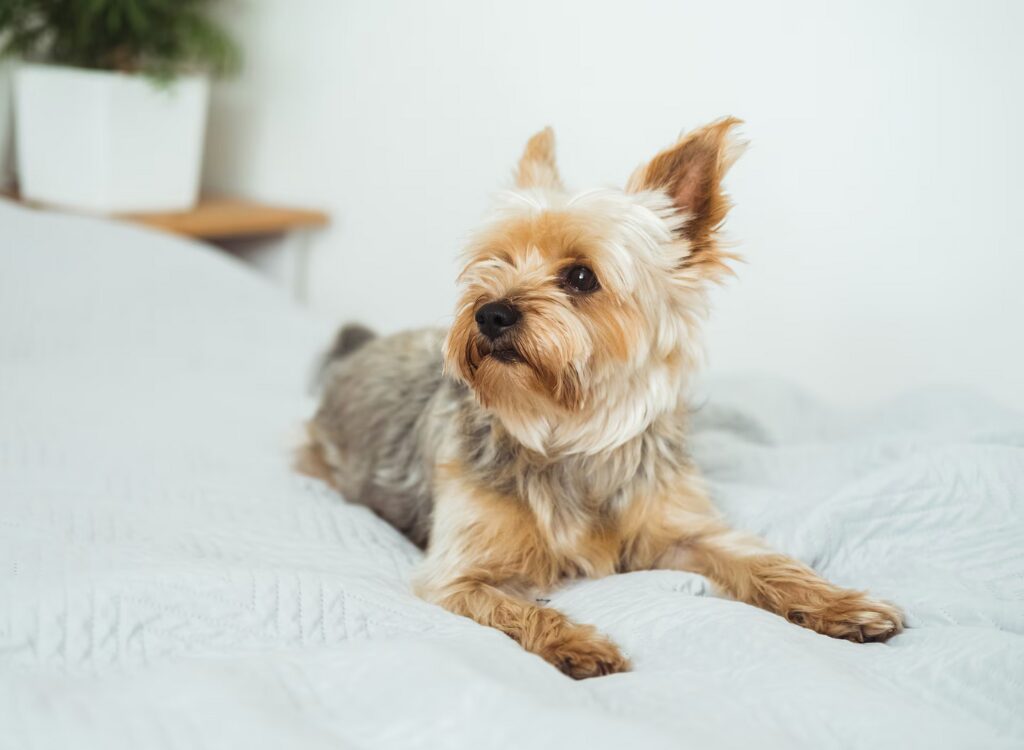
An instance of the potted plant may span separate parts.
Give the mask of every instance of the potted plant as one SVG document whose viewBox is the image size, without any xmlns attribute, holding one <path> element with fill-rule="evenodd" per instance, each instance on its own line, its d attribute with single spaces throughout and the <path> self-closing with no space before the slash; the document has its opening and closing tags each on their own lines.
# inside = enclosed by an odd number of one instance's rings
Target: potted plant
<svg viewBox="0 0 1024 750">
<path fill-rule="evenodd" d="M 19 188 L 26 199 L 72 209 L 99 213 L 186 210 L 194 205 L 198 194 L 209 86 L 207 75 L 229 72 L 237 65 L 238 53 L 229 36 L 205 13 L 212 0 L 1 0 L 0 11 L 0 53 L 22 59 L 14 71 L 15 135 Z"/>
</svg>

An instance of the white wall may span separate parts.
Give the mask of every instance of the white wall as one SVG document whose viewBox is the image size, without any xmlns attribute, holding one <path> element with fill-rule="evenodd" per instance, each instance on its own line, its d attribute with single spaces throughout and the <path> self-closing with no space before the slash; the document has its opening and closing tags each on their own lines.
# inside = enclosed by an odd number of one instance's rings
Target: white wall
<svg viewBox="0 0 1024 750">
<path fill-rule="evenodd" d="M 729 184 L 737 204 L 728 228 L 748 262 L 719 298 L 708 336 L 711 365 L 716 371 L 763 370 L 800 381 L 826 397 L 854 404 L 922 383 L 971 383 L 1024 407 L 1024 248 L 1018 218 L 1024 199 L 1023 4 L 1012 2 L 501 2 L 423 2 L 308 0 L 236 1 L 228 14 L 247 50 L 245 75 L 217 90 L 208 153 L 208 180 L 213 186 L 271 199 L 310 203 L 331 210 L 335 224 L 316 240 L 311 289 L 314 307 L 338 319 L 360 318 L 384 330 L 447 322 L 453 300 L 454 257 L 463 238 L 486 209 L 488 194 L 504 183 L 526 137 L 546 123 L 556 127 L 564 176 L 578 187 L 621 183 L 638 162 L 672 140 L 679 130 L 728 113 L 743 117 L 752 147 L 736 167 Z"/>
<path fill-rule="evenodd" d="M 14 180 L 13 118 L 13 96 L 11 70 L 12 64 L 7 60 L 0 60 L 0 189 L 5 188 Z"/>
</svg>

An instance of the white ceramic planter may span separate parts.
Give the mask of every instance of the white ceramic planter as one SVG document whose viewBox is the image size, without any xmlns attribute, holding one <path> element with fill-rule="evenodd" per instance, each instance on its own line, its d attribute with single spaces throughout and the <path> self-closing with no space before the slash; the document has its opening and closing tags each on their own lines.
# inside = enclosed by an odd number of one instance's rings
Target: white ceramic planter
<svg viewBox="0 0 1024 750">
<path fill-rule="evenodd" d="M 198 195 L 209 87 L 204 76 L 182 76 L 164 86 L 142 76 L 48 65 L 22 64 L 14 73 L 16 147 L 19 185 L 23 198 L 64 208 L 95 213 L 186 210 L 194 206 Z"/>
</svg>

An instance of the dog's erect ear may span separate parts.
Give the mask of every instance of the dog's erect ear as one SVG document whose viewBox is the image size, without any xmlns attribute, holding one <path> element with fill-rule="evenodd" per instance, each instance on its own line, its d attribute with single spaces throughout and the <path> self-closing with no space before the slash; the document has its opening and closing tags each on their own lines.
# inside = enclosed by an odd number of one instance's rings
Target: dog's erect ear
<svg viewBox="0 0 1024 750">
<path fill-rule="evenodd" d="M 690 265 L 700 261 L 711 261 L 715 250 L 715 234 L 731 205 L 721 186 L 722 179 L 729 168 L 743 151 L 745 143 L 735 140 L 732 130 L 742 122 L 732 117 L 719 120 L 682 136 L 676 144 L 663 151 L 633 173 L 627 185 L 627 191 L 663 190 L 670 196 L 679 211 L 687 217 L 679 232 L 691 243 L 690 257 L 683 263 Z"/>
<path fill-rule="evenodd" d="M 515 180 L 516 186 L 520 188 L 546 188 L 561 189 L 562 185 L 555 160 L 555 142 L 554 133 L 551 127 L 547 127 L 531 137 L 519 162 Z"/>
</svg>

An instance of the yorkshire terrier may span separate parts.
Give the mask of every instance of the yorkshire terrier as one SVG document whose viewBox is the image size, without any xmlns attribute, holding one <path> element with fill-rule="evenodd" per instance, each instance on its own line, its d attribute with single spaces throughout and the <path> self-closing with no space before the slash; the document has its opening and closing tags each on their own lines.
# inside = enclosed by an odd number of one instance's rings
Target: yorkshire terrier
<svg viewBox="0 0 1024 750">
<path fill-rule="evenodd" d="M 685 569 L 705 576 L 723 593 L 822 634 L 859 642 L 885 640 L 902 630 L 902 615 L 896 607 L 829 583 L 804 564 L 767 548 L 757 538 L 731 529 L 714 510 L 686 446 L 686 383 L 698 365 L 698 330 L 706 312 L 708 287 L 728 272 L 731 255 L 720 247 L 718 231 L 730 206 L 721 181 L 743 148 L 733 135 L 739 121 L 728 117 L 691 132 L 635 171 L 624 188 L 568 192 L 555 165 L 553 132 L 548 128 L 530 138 L 515 174 L 515 183 L 466 251 L 455 321 L 449 330 L 420 330 L 379 338 L 362 328 L 343 328 L 327 361 L 321 406 L 309 426 L 309 441 L 300 454 L 299 469 L 330 482 L 346 499 L 369 507 L 427 551 L 414 583 L 418 595 L 451 611 L 500 630 L 571 677 L 584 678 L 629 670 L 629 663 L 616 645 L 596 630 L 538 602 L 537 598 L 563 580 L 647 569 Z"/>
</svg>

